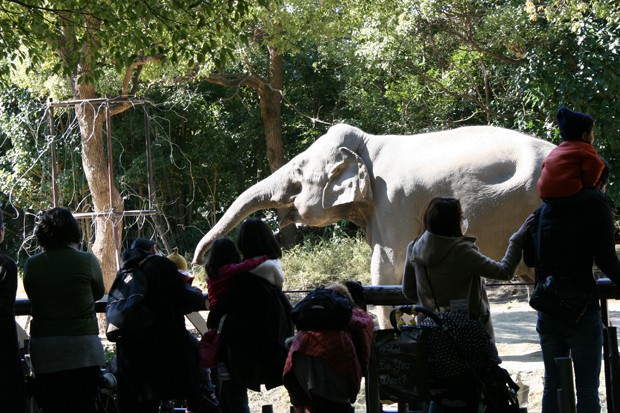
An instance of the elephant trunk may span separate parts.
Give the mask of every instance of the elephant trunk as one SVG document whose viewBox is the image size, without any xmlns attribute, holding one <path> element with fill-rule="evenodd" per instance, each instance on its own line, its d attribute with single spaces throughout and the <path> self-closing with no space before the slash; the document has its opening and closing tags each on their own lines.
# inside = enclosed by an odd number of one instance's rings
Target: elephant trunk
<svg viewBox="0 0 620 413">
<path fill-rule="evenodd" d="M 192 263 L 198 265 L 203 264 L 203 257 L 215 240 L 227 234 L 246 217 L 256 211 L 269 208 L 274 208 L 283 206 L 283 202 L 274 198 L 276 185 L 280 186 L 286 181 L 278 181 L 287 177 L 283 172 L 283 168 L 281 168 L 268 177 L 245 190 L 231 205 L 222 217 L 217 223 L 199 242 L 195 250 Z"/>
</svg>

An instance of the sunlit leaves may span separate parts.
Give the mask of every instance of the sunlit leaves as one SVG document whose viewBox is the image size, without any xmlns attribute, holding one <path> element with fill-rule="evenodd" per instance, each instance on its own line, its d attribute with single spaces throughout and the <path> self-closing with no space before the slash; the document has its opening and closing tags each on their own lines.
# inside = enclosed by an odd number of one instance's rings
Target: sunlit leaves
<svg viewBox="0 0 620 413">
<path fill-rule="evenodd" d="M 154 0 L 106 1 L 66 0 L 62 2 L 33 2 L 31 6 L 7 0 L 0 7 L 1 48 L 0 57 L 12 56 L 28 64 L 29 69 L 36 70 L 38 64 L 44 61 L 55 61 L 55 72 L 72 78 L 77 82 L 97 82 L 107 67 L 112 67 L 120 73 L 138 58 L 155 55 L 163 55 L 174 62 L 186 61 L 196 64 L 212 58 L 221 62 L 230 54 L 230 44 L 225 43 L 215 44 L 220 30 L 232 28 L 248 10 L 249 4 L 245 1 L 235 1 L 221 0 L 207 3 L 184 0 Z M 266 4 L 267 0 L 252 2 L 257 5 Z"/>
</svg>

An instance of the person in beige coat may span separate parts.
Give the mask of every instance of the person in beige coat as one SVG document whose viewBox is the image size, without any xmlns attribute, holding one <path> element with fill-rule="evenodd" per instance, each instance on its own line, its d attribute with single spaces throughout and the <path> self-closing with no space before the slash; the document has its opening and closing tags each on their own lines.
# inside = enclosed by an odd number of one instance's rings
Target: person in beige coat
<svg viewBox="0 0 620 413">
<path fill-rule="evenodd" d="M 504 257 L 498 262 L 484 255 L 476 245 L 476 238 L 464 235 L 466 228 L 459 199 L 437 197 L 430 200 L 422 216 L 424 230 L 423 234 L 408 245 L 402 286 L 404 295 L 430 311 L 437 312 L 459 311 L 469 313 L 470 318 L 479 318 L 484 324 L 490 338 L 494 343 L 494 336 L 489 303 L 485 288 L 485 278 L 500 280 L 511 280 L 521 259 L 527 230 L 532 218 L 528 218 L 517 232 L 512 235 Z M 435 394 L 432 398 L 429 413 L 473 413 L 479 411 L 481 400 L 481 387 L 465 373 L 445 382 L 443 386 L 450 391 Z M 418 323 L 426 317 L 422 314 L 418 314 Z"/>
<path fill-rule="evenodd" d="M 490 316 L 490 307 L 485 288 L 485 278 L 500 280 L 509 280 L 514 276 L 517 266 L 521 260 L 526 231 L 532 218 L 528 218 L 519 230 L 511 236 L 509 245 L 502 260 L 498 262 L 484 255 L 476 245 L 476 238 L 464 235 L 465 230 L 460 201 L 453 198 L 436 197 L 430 200 L 423 213 L 423 234 L 408 245 L 402 286 L 404 295 L 429 310 L 438 312 L 451 311 L 468 311 L 472 318 L 480 318 L 484 322 L 490 337 L 494 339 L 493 329 Z M 419 315 L 418 321 L 422 321 L 425 315 Z"/>
</svg>

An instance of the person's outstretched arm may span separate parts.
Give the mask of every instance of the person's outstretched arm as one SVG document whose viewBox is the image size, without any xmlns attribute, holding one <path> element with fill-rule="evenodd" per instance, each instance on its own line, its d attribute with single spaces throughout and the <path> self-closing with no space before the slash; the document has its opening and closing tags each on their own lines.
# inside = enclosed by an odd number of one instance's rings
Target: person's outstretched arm
<svg viewBox="0 0 620 413">
<path fill-rule="evenodd" d="M 535 214 L 530 214 L 519 229 L 510 237 L 509 244 L 502 260 L 498 262 L 484 255 L 476 248 L 470 248 L 466 253 L 463 261 L 464 267 L 473 273 L 481 277 L 499 280 L 508 280 L 512 279 L 521 260 L 523 249 L 525 245 L 530 226 L 534 218 Z"/>
<path fill-rule="evenodd" d="M 412 241 L 407 247 L 402 284 L 402 288 L 403 294 L 409 299 L 418 302 L 417 286 L 416 275 L 414 267 L 412 261 L 412 253 L 415 242 L 416 241 Z"/>
</svg>

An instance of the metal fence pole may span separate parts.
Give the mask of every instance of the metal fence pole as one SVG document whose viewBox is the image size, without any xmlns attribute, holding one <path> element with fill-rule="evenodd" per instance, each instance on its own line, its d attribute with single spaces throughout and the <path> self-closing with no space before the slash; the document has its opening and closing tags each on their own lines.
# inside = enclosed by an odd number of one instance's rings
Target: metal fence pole
<svg viewBox="0 0 620 413">
<path fill-rule="evenodd" d="M 560 413 L 576 413 L 575 396 L 573 381 L 572 357 L 560 357 L 555 359 L 560 371 L 561 384 L 562 388 L 557 391 L 559 410 Z"/>
</svg>

